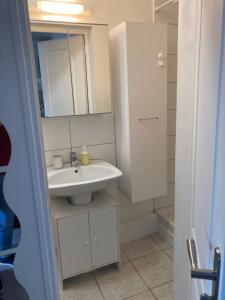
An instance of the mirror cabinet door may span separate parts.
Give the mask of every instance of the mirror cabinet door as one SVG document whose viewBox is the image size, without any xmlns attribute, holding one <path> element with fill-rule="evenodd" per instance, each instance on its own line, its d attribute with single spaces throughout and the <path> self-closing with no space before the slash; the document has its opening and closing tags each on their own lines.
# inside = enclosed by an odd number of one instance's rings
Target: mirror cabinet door
<svg viewBox="0 0 225 300">
<path fill-rule="evenodd" d="M 85 104 L 88 103 L 88 113 L 91 114 L 107 113 L 112 111 L 111 104 L 111 94 L 110 73 L 109 50 L 109 44 L 108 25 L 86 25 L 77 26 L 71 25 L 68 30 L 69 34 L 71 61 L 71 68 L 73 80 L 73 87 L 76 83 L 77 92 L 73 94 L 78 96 L 74 98 L 75 114 L 77 115 L 81 114 L 85 109 Z M 78 44 L 82 41 L 84 44 L 84 51 L 79 57 L 80 63 L 78 60 L 78 55 L 74 54 L 78 51 L 74 50 L 79 47 Z M 86 70 L 84 71 L 80 70 L 82 65 L 86 65 Z M 77 100 L 82 95 L 82 101 Z M 87 91 L 87 99 L 86 96 L 85 91 Z M 79 66 L 75 67 L 78 62 Z"/>
<path fill-rule="evenodd" d="M 80 115 L 89 114 L 89 99 L 91 96 L 91 91 L 89 90 L 90 86 L 90 81 L 88 80 L 89 74 L 89 67 L 88 54 L 86 54 L 86 46 L 88 42 L 88 33 L 91 26 L 87 27 L 81 26 L 75 26 L 73 27 L 69 27 L 68 30 L 69 49 L 71 66 L 71 78 L 72 82 L 73 94 L 74 107 L 75 115 Z"/>
<path fill-rule="evenodd" d="M 100 25 L 93 25 L 92 28 L 91 49 L 92 49 L 91 57 L 93 66 L 92 65 L 93 90 L 93 94 L 92 101 L 90 104 L 90 113 L 106 113 L 112 111 L 111 102 L 111 89 L 110 72 L 109 49 L 109 39 L 108 26 Z"/>
<path fill-rule="evenodd" d="M 42 117 L 54 117 L 74 115 L 73 92 L 72 88 L 70 64 L 70 60 L 68 38 L 68 32 L 67 27 L 63 26 L 46 24 L 39 24 L 35 25 L 32 25 L 32 37 L 38 83 L 38 87 L 41 111 Z"/>
<path fill-rule="evenodd" d="M 40 101 L 41 117 L 54 117 L 91 114 L 108 113 L 112 111 L 111 104 L 110 66 L 109 57 L 109 48 L 108 25 L 92 25 L 88 24 L 82 25 L 80 24 L 67 26 L 63 24 L 62 25 L 37 23 L 31 25 L 33 44 L 38 82 L 38 88 Z"/>
</svg>

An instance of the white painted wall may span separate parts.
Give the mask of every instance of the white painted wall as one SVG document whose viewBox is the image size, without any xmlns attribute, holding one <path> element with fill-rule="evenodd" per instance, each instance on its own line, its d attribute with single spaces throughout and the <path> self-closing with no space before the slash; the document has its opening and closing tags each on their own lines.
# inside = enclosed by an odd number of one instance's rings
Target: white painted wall
<svg viewBox="0 0 225 300">
<path fill-rule="evenodd" d="M 92 12 L 91 16 L 87 17 L 79 17 L 81 18 L 76 17 L 75 20 L 83 22 L 98 23 L 103 23 L 111 25 L 109 26 L 114 26 L 124 21 L 152 22 L 152 0 L 107 0 L 83 0 L 79 2 L 84 4 L 87 8 L 91 10 Z M 43 18 L 43 15 L 36 13 L 31 13 L 30 16 L 32 18 Z M 31 8 L 36 4 L 36 0 L 27 0 Z"/>
<path fill-rule="evenodd" d="M 114 118 L 112 114 L 106 114 L 95 116 L 87 116 L 71 118 L 42 119 L 45 150 L 47 165 L 51 165 L 51 157 L 55 154 L 62 154 L 65 161 L 69 160 L 70 147 L 79 152 L 83 144 L 87 144 L 92 159 L 102 159 L 110 162 L 116 164 L 114 122 Z M 152 22 L 152 0 L 146 0 L 129 0 L 84 0 L 83 3 L 92 10 L 92 16 L 78 19 L 73 19 L 82 22 L 105 23 L 112 27 L 124 21 Z M 135 239 L 148 234 L 156 230 L 156 216 L 152 214 L 154 207 L 154 200 L 145 201 L 141 203 L 133 204 L 114 187 L 110 187 L 111 194 L 119 201 L 120 207 L 121 239 L 123 241 Z M 176 114 L 174 113 L 175 97 L 174 88 L 171 83 L 169 102 L 168 107 L 173 108 L 168 114 L 169 123 L 168 126 L 171 137 L 168 137 L 169 145 L 168 157 L 174 159 L 175 155 L 175 120 Z M 168 186 L 169 196 L 155 200 L 156 207 L 164 207 L 170 205 L 174 200 L 174 164 L 169 161 L 168 166 L 169 183 L 173 183 Z M 176 69 L 175 61 L 172 56 L 169 59 L 169 81 L 177 82 L 174 76 Z M 176 42 L 175 34 L 171 33 L 170 45 L 169 50 L 176 49 Z M 31 18 L 42 19 L 47 16 L 33 13 L 29 13 Z M 29 2 L 34 4 L 35 0 L 29 0 Z"/>
</svg>

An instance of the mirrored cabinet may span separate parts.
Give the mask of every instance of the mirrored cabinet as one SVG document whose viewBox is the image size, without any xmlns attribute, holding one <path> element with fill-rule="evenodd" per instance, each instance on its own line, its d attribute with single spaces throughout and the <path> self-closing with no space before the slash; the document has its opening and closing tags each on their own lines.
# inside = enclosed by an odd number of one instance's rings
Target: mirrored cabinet
<svg viewBox="0 0 225 300">
<path fill-rule="evenodd" d="M 54 117 L 80 115 L 106 113 L 112 112 L 111 103 L 110 69 L 108 33 L 108 25 L 77 24 L 73 25 L 48 23 L 31 23 L 32 39 L 37 73 L 41 115 L 43 117 Z"/>
</svg>

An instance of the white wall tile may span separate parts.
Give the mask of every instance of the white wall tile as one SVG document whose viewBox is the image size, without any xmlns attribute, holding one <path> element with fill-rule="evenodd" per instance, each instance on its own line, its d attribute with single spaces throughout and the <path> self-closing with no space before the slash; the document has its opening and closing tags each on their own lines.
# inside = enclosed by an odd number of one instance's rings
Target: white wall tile
<svg viewBox="0 0 225 300">
<path fill-rule="evenodd" d="M 170 109 L 176 109 L 177 95 L 177 83 L 168 83 L 167 88 L 167 108 Z"/>
<path fill-rule="evenodd" d="M 177 82 L 177 55 L 168 55 L 168 82 Z"/>
<path fill-rule="evenodd" d="M 167 182 L 170 183 L 174 183 L 175 181 L 175 160 L 171 160 L 167 162 Z"/>
<path fill-rule="evenodd" d="M 93 146 L 88 146 L 89 155 L 92 160 L 103 160 L 110 163 L 116 166 L 115 142 L 111 144 L 105 144 Z M 71 149 L 67 149 L 61 150 L 45 151 L 45 155 L 46 165 L 48 167 L 53 165 L 53 156 L 56 155 L 61 155 L 63 158 L 63 162 L 67 164 L 70 160 L 70 153 Z M 79 157 L 82 150 L 82 146 L 78 148 L 73 148 L 73 151 L 76 151 Z"/>
<path fill-rule="evenodd" d="M 88 150 L 90 157 L 90 159 L 95 160 L 103 160 L 110 163 L 114 165 L 116 165 L 116 164 L 115 143 L 110 143 L 112 144 L 105 144 L 92 146 L 88 146 Z M 82 150 L 82 147 L 75 147 L 74 146 L 73 151 L 76 151 L 78 155 L 79 156 Z"/>
<path fill-rule="evenodd" d="M 61 155 L 63 159 L 63 163 L 68 163 L 69 161 L 70 153 L 71 149 L 70 148 L 68 149 L 61 150 L 45 151 L 45 154 L 46 166 L 49 167 L 53 165 L 53 156 L 57 155 Z"/>
<path fill-rule="evenodd" d="M 45 151 L 70 148 L 71 146 L 70 141 L 69 126 L 69 122 L 68 118 L 55 118 L 51 119 L 42 119 L 42 125 L 43 133 L 44 145 Z"/>
<path fill-rule="evenodd" d="M 147 236 L 148 235 L 155 233 L 157 229 L 157 217 L 155 213 L 149 212 L 147 213 L 139 216 L 134 219 L 126 220 L 122 220 L 120 223 L 120 240 L 121 244 L 124 243 L 136 240 Z"/>
<path fill-rule="evenodd" d="M 175 200 L 175 185 L 174 183 L 172 184 L 168 184 L 168 204 L 169 202 L 172 206 L 174 204 Z"/>
<path fill-rule="evenodd" d="M 173 24 L 178 26 L 178 6 L 174 6 L 173 9 L 173 13 L 156 13 L 155 15 L 156 23 L 164 23 Z M 157 1 L 157 6 L 160 2 L 161 4 L 166 1 L 164 0 L 160 1 Z"/>
<path fill-rule="evenodd" d="M 167 134 L 170 135 L 176 135 L 176 110 L 169 110 L 167 114 Z"/>
<path fill-rule="evenodd" d="M 168 53 L 177 53 L 178 43 L 178 27 L 179 26 L 175 25 L 168 24 Z"/>
<path fill-rule="evenodd" d="M 175 159 L 175 152 L 176 136 L 168 136 L 167 139 L 167 160 Z"/>
<path fill-rule="evenodd" d="M 167 196 L 163 197 L 162 197 L 155 199 L 155 208 L 158 209 L 169 206 L 174 205 L 175 201 L 175 184 L 168 184 L 167 187 Z"/>
<path fill-rule="evenodd" d="M 119 208 L 120 212 L 119 215 L 120 221 L 121 241 L 124 242 L 131 240 L 140 238 L 155 231 L 156 220 L 152 219 L 153 216 L 157 216 L 154 214 L 152 214 L 153 208 L 153 199 L 140 202 L 141 203 L 132 203 L 129 198 L 128 198 L 122 193 L 121 193 L 117 187 L 117 182 L 112 182 L 107 188 L 107 192 L 111 195 L 113 199 L 119 203 Z M 146 229 L 148 230 L 146 233 Z"/>
<path fill-rule="evenodd" d="M 72 141 L 72 147 L 79 147 L 83 145 L 94 145 L 115 142 L 114 123 L 114 118 L 112 114 L 105 114 L 103 115 L 97 115 L 81 117 L 70 118 L 71 137 Z"/>
<path fill-rule="evenodd" d="M 113 197 L 115 200 L 116 198 L 119 203 L 120 207 L 120 220 L 124 222 L 128 221 L 133 219 L 134 220 L 140 216 L 142 216 L 150 214 L 153 210 L 153 199 L 140 202 L 141 203 L 132 203 L 130 199 L 125 195 L 117 188 L 113 189 L 115 190 L 108 190 L 108 191 Z"/>
</svg>

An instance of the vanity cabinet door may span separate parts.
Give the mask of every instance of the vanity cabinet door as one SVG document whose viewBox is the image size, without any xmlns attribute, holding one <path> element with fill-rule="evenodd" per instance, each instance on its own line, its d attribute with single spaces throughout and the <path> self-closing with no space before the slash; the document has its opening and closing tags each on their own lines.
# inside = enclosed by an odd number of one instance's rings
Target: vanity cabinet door
<svg viewBox="0 0 225 300">
<path fill-rule="evenodd" d="M 111 208 L 102 209 L 90 213 L 90 232 L 92 255 L 92 267 L 98 267 L 110 263 L 117 261 L 119 256 L 118 243 L 118 229 L 117 208 L 115 207 L 109 207 Z"/>
<path fill-rule="evenodd" d="M 78 215 L 57 220 L 58 229 L 59 243 L 61 256 L 61 260 L 62 272 L 63 279 L 68 278 L 79 273 L 84 272 L 90 269 L 91 265 L 90 240 L 89 223 L 88 214 L 84 214 L 82 215 Z"/>
</svg>

